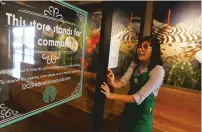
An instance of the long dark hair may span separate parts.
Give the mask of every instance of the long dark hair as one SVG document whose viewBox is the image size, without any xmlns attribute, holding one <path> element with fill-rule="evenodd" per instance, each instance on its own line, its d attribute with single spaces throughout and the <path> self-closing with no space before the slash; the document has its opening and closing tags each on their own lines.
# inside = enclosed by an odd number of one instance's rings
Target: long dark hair
<svg viewBox="0 0 202 132">
<path fill-rule="evenodd" d="M 158 65 L 162 66 L 163 64 L 161 57 L 160 44 L 158 40 L 157 38 L 156 40 L 156 37 L 147 36 L 145 37 L 140 41 L 139 41 L 138 45 L 141 45 L 144 41 L 148 41 L 150 43 L 152 47 L 152 51 L 151 55 L 150 64 L 148 66 L 148 70 L 150 71 L 157 65 Z M 136 47 L 136 52 L 134 57 L 135 61 L 135 63 L 139 65 L 140 63 L 137 53 L 137 49 Z"/>
</svg>

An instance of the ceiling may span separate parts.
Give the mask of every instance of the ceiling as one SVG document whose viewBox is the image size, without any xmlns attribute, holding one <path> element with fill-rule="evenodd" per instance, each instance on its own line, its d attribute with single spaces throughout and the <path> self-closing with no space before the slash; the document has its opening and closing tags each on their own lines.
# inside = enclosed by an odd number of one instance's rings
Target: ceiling
<svg viewBox="0 0 202 132">
<path fill-rule="evenodd" d="M 64 1 L 75 6 L 79 6 L 83 5 L 81 6 L 85 5 L 99 3 L 104 2 L 102 0 L 88 1 L 68 1 L 66 0 Z"/>
</svg>

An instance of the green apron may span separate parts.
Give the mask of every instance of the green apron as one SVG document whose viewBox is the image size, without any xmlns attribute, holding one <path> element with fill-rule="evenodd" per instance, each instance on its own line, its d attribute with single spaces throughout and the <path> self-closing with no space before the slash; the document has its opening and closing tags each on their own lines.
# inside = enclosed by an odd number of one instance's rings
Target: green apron
<svg viewBox="0 0 202 132">
<path fill-rule="evenodd" d="M 121 115 L 121 123 L 119 127 L 118 132 L 152 132 L 153 113 L 154 106 L 155 100 L 153 93 L 152 93 L 139 105 L 136 104 L 138 103 L 126 103 L 123 113 Z M 139 75 L 137 75 L 136 71 L 138 67 L 139 66 L 137 66 L 134 71 L 131 78 L 130 83 L 130 89 L 128 94 L 131 95 L 132 95 L 140 90 L 145 84 L 149 79 L 149 72 L 145 72 Z"/>
</svg>

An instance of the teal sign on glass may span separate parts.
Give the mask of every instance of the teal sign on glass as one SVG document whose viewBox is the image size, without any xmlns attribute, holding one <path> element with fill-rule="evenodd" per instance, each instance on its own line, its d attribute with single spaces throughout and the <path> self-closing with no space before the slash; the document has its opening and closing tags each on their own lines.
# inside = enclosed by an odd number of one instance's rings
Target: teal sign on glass
<svg viewBox="0 0 202 132">
<path fill-rule="evenodd" d="M 55 87 L 53 86 L 48 86 L 45 90 L 43 94 L 43 98 L 44 102 L 49 103 L 53 102 L 54 101 L 56 97 L 56 93 L 57 91 Z"/>
<path fill-rule="evenodd" d="M 0 128 L 37 114 L 82 96 L 83 70 L 85 51 L 85 35 L 87 20 L 87 12 L 63 1 L 0 1 L 0 57 L 1 61 L 0 66 Z"/>
</svg>

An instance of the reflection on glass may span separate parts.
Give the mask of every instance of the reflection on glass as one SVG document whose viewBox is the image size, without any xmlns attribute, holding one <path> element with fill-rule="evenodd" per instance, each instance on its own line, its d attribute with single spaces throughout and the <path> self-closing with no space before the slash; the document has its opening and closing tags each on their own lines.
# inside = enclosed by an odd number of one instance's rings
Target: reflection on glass
<svg viewBox="0 0 202 132">
<path fill-rule="evenodd" d="M 30 37 L 34 38 L 35 36 L 35 28 L 33 27 L 25 27 L 24 30 L 24 36 L 26 37 Z"/>
<path fill-rule="evenodd" d="M 23 28 L 21 27 L 15 27 L 14 26 L 13 31 L 14 38 L 18 38 L 23 36 Z"/>
<path fill-rule="evenodd" d="M 22 54 L 14 54 L 13 57 L 14 62 L 13 63 L 14 66 L 12 72 L 12 76 L 16 78 L 20 79 L 20 63 L 22 60 Z"/>
<path fill-rule="evenodd" d="M 17 78 L 20 78 L 20 63 L 23 62 L 31 64 L 34 64 L 34 46 L 35 28 L 33 27 L 14 27 L 13 30 L 13 50 L 14 48 L 13 61 L 14 67 L 13 72 L 13 76 Z"/>
</svg>

